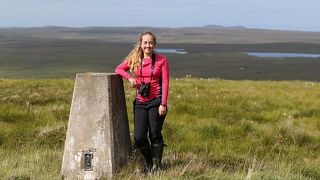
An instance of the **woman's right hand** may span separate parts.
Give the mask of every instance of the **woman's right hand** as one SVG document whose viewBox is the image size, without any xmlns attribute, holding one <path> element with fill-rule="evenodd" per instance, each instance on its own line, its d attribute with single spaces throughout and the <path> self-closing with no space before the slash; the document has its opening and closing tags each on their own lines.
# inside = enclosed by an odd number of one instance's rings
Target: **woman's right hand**
<svg viewBox="0 0 320 180">
<path fill-rule="evenodd" d="M 132 78 L 131 78 L 129 80 L 131 84 L 132 87 L 135 88 L 137 84 L 136 79 Z"/>
</svg>

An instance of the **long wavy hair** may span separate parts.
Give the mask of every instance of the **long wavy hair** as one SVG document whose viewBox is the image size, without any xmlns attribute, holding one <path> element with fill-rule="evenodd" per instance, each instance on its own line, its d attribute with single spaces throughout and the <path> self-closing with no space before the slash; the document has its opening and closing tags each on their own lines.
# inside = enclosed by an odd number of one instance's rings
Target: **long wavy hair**
<svg viewBox="0 0 320 180">
<path fill-rule="evenodd" d="M 156 45 L 156 37 L 153 33 L 148 31 L 149 32 L 144 32 L 139 35 L 139 38 L 135 46 L 127 56 L 125 59 L 128 61 L 128 65 L 130 66 L 130 71 L 133 72 L 136 70 L 140 63 L 143 56 L 143 51 L 141 47 L 142 43 L 142 36 L 147 35 L 147 34 L 152 36 L 153 37 L 154 45 Z"/>
</svg>

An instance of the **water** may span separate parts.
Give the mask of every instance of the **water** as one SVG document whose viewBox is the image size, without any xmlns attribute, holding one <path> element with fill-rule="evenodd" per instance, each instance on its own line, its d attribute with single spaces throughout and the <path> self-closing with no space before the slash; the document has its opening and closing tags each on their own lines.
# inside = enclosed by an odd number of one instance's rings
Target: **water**
<svg viewBox="0 0 320 180">
<path fill-rule="evenodd" d="M 296 58 L 300 57 L 307 58 L 320 58 L 320 54 L 303 53 L 287 53 L 271 52 L 245 52 L 250 56 L 262 57 L 279 58 Z"/>
<path fill-rule="evenodd" d="M 182 54 L 186 54 L 189 52 L 185 51 L 185 49 L 181 49 L 167 48 L 156 48 L 155 51 L 161 53 L 169 53 Z"/>
</svg>

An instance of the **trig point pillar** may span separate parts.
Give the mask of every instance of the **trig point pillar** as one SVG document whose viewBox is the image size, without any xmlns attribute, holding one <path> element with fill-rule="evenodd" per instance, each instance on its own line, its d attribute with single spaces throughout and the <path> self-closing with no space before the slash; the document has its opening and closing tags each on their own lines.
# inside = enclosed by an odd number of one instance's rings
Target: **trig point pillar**
<svg viewBox="0 0 320 180">
<path fill-rule="evenodd" d="M 61 174 L 64 179 L 83 179 L 87 180 L 100 179 L 110 179 L 114 176 L 115 172 L 121 165 L 127 161 L 128 157 L 131 153 L 132 148 L 130 140 L 129 129 L 124 93 L 123 82 L 121 77 L 114 73 L 77 73 L 70 113 L 62 164 Z"/>
</svg>

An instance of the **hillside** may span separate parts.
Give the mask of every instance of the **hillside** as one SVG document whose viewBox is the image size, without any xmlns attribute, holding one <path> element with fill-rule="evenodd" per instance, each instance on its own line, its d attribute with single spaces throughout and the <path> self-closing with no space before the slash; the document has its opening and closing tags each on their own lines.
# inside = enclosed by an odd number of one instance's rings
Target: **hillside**
<svg viewBox="0 0 320 180">
<path fill-rule="evenodd" d="M 218 179 L 320 179 L 320 109 L 320 83 L 297 81 L 235 81 L 212 79 L 178 78 L 171 80 L 169 103 L 169 112 L 163 129 L 165 142 L 168 146 L 165 150 L 163 163 L 166 169 L 160 173 L 150 176 L 146 176 L 137 171 L 139 167 L 138 158 L 131 159 L 130 163 L 119 171 L 116 179 Z M 16 80 L 0 79 L 0 163 L 0 177 L 4 179 L 62 179 L 59 175 L 74 81 L 66 79 L 38 80 Z M 132 107 L 133 93 L 131 88 L 125 84 L 130 130 L 133 130 L 132 117 Z"/>
<path fill-rule="evenodd" d="M 204 44 L 246 44 L 269 43 L 289 42 L 320 43 L 320 32 L 285 31 L 277 30 L 250 29 L 242 28 L 208 26 L 210 27 L 196 27 L 174 28 L 137 27 L 93 27 L 79 28 L 57 27 L 27 28 L 0 28 L 0 40 L 5 42 L 14 39 L 18 40 L 21 39 L 36 39 L 40 38 L 51 39 L 72 39 L 93 40 L 116 43 L 135 43 L 138 34 L 144 31 L 154 31 L 158 37 L 160 43 L 171 43 Z"/>
<path fill-rule="evenodd" d="M 280 31 L 239 28 L 229 27 L 175 28 L 129 27 L 99 27 L 77 28 L 55 27 L 46 27 L 42 28 L 0 28 L 0 78 L 74 78 L 77 72 L 114 72 L 114 69 L 130 51 L 136 41 L 138 34 L 146 30 L 153 30 L 158 36 L 158 48 L 173 48 L 185 49 L 189 54 L 173 54 L 167 53 L 170 63 L 170 69 L 171 77 L 182 77 L 189 76 L 206 78 L 210 77 L 217 78 L 239 80 L 297 80 L 320 81 L 320 58 L 265 58 L 248 56 L 245 52 L 271 52 L 320 53 L 320 33 L 309 32 Z"/>
</svg>

